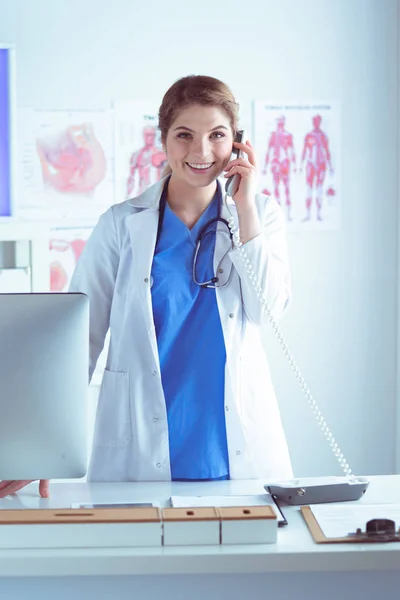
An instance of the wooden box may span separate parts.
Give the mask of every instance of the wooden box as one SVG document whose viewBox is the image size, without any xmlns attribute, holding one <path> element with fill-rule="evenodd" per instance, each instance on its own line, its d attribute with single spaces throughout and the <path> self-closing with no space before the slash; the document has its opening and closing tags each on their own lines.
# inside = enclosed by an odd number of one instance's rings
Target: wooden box
<svg viewBox="0 0 400 600">
<path fill-rule="evenodd" d="M 218 512 L 215 508 L 167 508 L 162 510 L 163 531 L 164 546 L 208 545 L 220 545 L 220 520 Z"/>
<path fill-rule="evenodd" d="M 162 546 L 162 525 L 160 508 L 130 508 L 128 509 L 95 509 L 91 510 L 79 509 L 0 510 L 0 548 L 30 548 L 115 547 Z"/>
<path fill-rule="evenodd" d="M 277 539 L 277 518 L 274 509 L 270 506 L 251 506 L 247 507 L 222 507 L 218 509 L 221 517 L 221 544 L 263 544 L 276 543 Z"/>
</svg>

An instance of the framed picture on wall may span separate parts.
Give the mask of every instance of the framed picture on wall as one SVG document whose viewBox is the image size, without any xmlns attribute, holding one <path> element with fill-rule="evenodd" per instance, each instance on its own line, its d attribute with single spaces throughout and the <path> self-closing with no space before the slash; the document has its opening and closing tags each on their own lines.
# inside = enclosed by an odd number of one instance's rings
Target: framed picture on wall
<svg viewBox="0 0 400 600">
<path fill-rule="evenodd" d="M 15 123 L 15 50 L 13 46 L 9 44 L 2 44 L 0 41 L 0 221 L 15 216 L 15 137 L 14 133 Z"/>
<path fill-rule="evenodd" d="M 18 216 L 31 221 L 63 224 L 66 220 L 71 226 L 95 220 L 114 203 L 113 110 L 65 109 L 43 109 L 18 106 L 18 116 L 17 147 L 18 185 Z"/>
<path fill-rule="evenodd" d="M 340 230 L 341 223 L 341 124 L 339 103 L 334 101 L 315 101 L 303 102 L 256 100 L 253 105 L 254 123 L 254 141 L 260 173 L 259 184 L 259 191 L 275 198 L 281 206 L 289 231 L 303 232 Z"/>
</svg>

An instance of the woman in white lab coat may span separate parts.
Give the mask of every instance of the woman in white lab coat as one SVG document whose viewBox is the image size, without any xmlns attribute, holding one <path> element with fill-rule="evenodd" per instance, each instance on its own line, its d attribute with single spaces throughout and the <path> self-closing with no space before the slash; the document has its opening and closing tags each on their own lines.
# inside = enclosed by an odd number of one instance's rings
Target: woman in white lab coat
<svg viewBox="0 0 400 600">
<path fill-rule="evenodd" d="M 100 218 L 77 264 L 69 290 L 87 294 L 90 301 L 90 379 L 110 329 L 109 353 L 99 396 L 89 476 L 90 481 L 133 481 L 245 479 L 261 477 L 265 480 L 292 478 L 292 470 L 288 450 L 260 336 L 261 325 L 266 318 L 259 299 L 264 297 L 275 320 L 283 314 L 290 296 L 290 280 L 284 223 L 280 208 L 274 200 L 256 192 L 256 155 L 250 143 L 240 144 L 233 142 L 238 125 L 237 105 L 229 89 L 217 79 L 193 75 L 175 82 L 165 95 L 159 113 L 159 128 L 168 163 L 167 175 L 138 196 L 110 207 Z M 232 200 L 224 201 L 224 181 L 235 174 L 240 176 L 240 185 Z M 0 495 L 20 488 L 25 482 L 0 483 Z M 241 150 L 245 156 L 231 161 L 232 146 Z M 227 223 L 230 219 L 238 235 L 232 239 Z M 47 495 L 46 482 L 41 482 L 41 495 Z M 200 250 L 195 251 L 200 238 Z"/>
</svg>

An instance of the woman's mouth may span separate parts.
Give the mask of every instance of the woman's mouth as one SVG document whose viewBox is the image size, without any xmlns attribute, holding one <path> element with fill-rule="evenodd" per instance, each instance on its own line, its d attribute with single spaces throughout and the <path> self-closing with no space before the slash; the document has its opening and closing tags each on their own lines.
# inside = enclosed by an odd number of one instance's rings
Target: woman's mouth
<svg viewBox="0 0 400 600">
<path fill-rule="evenodd" d="M 214 162 L 204 163 L 192 163 L 186 162 L 186 164 L 192 172 L 196 173 L 197 174 L 202 174 L 206 173 L 211 170 L 211 169 L 215 163 Z"/>
</svg>

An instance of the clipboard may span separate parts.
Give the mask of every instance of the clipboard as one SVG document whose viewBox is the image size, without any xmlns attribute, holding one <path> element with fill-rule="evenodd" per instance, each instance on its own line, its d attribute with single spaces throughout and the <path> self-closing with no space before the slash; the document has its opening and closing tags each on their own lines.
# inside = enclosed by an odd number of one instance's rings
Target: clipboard
<svg viewBox="0 0 400 600">
<path fill-rule="evenodd" d="M 396 531 L 395 526 L 395 522 L 389 519 L 372 519 L 366 523 L 365 532 L 358 528 L 355 532 L 350 532 L 346 537 L 330 538 L 326 537 L 317 520 L 310 506 L 301 506 L 300 510 L 310 532 L 314 540 L 317 544 L 335 543 L 375 543 L 400 542 L 400 529 Z"/>
</svg>

